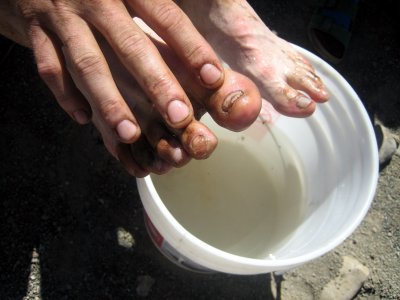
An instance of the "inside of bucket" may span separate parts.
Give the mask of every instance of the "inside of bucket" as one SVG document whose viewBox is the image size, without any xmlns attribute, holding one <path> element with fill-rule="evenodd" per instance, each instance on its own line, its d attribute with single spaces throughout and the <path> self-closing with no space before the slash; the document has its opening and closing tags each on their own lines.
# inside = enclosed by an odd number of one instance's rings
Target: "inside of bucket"
<svg viewBox="0 0 400 300">
<path fill-rule="evenodd" d="M 197 238 L 218 249 L 240 256 L 259 259 L 289 259 L 330 248 L 345 239 L 360 221 L 370 200 L 371 187 L 374 183 L 371 141 L 365 122 L 359 118 L 358 108 L 344 98 L 350 96 L 337 90 L 329 105 L 321 106 L 313 116 L 304 120 L 282 117 L 274 124 L 266 125 L 259 121 L 243 133 L 233 133 L 219 127 L 208 117 L 202 119 L 219 137 L 219 149 L 223 152 L 214 154 L 208 159 L 177 170 L 183 173 L 174 179 L 174 175 L 152 176 L 153 181 L 166 207 L 181 225 Z M 193 175 L 203 169 L 200 177 Z M 268 143 L 262 146 L 266 139 Z"/>
</svg>

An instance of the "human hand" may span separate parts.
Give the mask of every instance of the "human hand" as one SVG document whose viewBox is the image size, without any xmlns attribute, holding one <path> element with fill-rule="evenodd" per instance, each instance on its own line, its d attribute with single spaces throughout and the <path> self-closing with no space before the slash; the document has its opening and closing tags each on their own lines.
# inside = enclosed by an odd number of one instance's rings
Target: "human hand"
<svg viewBox="0 0 400 300">
<path fill-rule="evenodd" d="M 163 120 L 157 110 L 152 109 L 151 103 L 139 85 L 135 83 L 125 66 L 121 63 L 108 43 L 99 37 L 98 42 L 110 66 L 111 72 L 120 92 L 131 110 L 135 115 L 142 131 L 140 138 L 133 144 L 125 144 L 117 140 L 109 128 L 101 128 L 105 125 L 100 121 L 96 110 L 93 115 L 93 122 L 102 134 L 103 141 L 108 151 L 116 157 L 130 174 L 141 178 L 151 173 L 164 174 L 174 167 L 183 167 L 191 158 L 200 159 L 205 159 L 211 154 L 217 145 L 217 138 L 207 127 L 197 120 L 207 111 L 218 125 L 234 131 L 240 131 L 251 125 L 258 116 L 261 108 L 261 97 L 254 83 L 246 77 L 229 69 L 224 70 L 225 77 L 223 84 L 217 89 L 211 91 L 200 84 L 193 74 L 188 74 L 187 69 L 173 50 L 144 23 L 139 19 L 135 18 L 136 22 L 149 36 L 185 91 L 190 97 L 194 110 L 195 119 L 184 129 L 177 130 L 169 127 Z"/>
<path fill-rule="evenodd" d="M 0 32 L 12 26 L 11 37 L 33 49 L 39 74 L 51 90 L 62 108 L 79 123 L 83 124 L 89 122 L 93 111 L 97 114 L 101 123 L 100 130 L 110 128 L 122 143 L 133 143 L 139 138 L 141 130 L 136 118 L 122 97 L 115 83 L 106 60 L 96 40 L 96 35 L 105 38 L 119 59 L 143 90 L 169 127 L 176 129 L 184 128 L 193 121 L 193 109 L 187 96 L 151 41 L 142 31 L 132 19 L 133 14 L 141 17 L 171 47 L 202 86 L 211 89 L 219 87 L 223 82 L 223 69 L 216 55 L 208 44 L 197 31 L 183 12 L 170 0 L 156 0 L 152 1 L 140 0 L 117 1 L 107 0 L 6 0 L 1 6 L 4 26 L 0 26 Z M 20 36 L 12 37 L 16 31 Z"/>
</svg>

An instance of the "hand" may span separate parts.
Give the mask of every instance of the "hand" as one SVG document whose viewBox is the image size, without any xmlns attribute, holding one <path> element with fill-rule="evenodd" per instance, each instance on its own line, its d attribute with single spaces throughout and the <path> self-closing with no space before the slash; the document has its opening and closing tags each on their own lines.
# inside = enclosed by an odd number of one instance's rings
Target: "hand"
<svg viewBox="0 0 400 300">
<path fill-rule="evenodd" d="M 0 32 L 33 49 L 39 74 L 49 87 L 64 110 L 79 123 L 83 124 L 90 121 L 92 111 L 96 111 L 105 128 L 111 129 L 122 143 L 133 143 L 140 137 L 140 128 L 135 117 L 121 95 L 114 81 L 106 60 L 96 40 L 96 35 L 106 39 L 120 60 L 132 76 L 137 81 L 168 126 L 175 129 L 185 128 L 193 119 L 193 109 L 189 100 L 184 91 L 150 40 L 131 18 L 136 15 L 143 19 L 173 50 L 204 87 L 211 89 L 217 88 L 223 84 L 223 69 L 216 55 L 208 44 L 197 31 L 182 10 L 172 0 L 84 0 L 5 0 L 0 6 Z"/>
</svg>

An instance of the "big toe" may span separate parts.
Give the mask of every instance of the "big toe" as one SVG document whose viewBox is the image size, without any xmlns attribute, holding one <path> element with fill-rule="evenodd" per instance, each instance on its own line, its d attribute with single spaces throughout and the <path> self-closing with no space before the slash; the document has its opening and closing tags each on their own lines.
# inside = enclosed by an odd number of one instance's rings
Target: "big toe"
<svg viewBox="0 0 400 300">
<path fill-rule="evenodd" d="M 162 56 L 192 101 L 197 118 L 207 111 L 219 125 L 231 130 L 236 131 L 244 130 L 254 122 L 258 116 L 261 109 L 262 100 L 256 84 L 247 77 L 227 68 L 224 69 L 224 80 L 222 85 L 214 89 L 210 89 L 200 85 L 198 81 L 186 68 L 175 54 L 167 47 L 163 44 L 155 41 Z"/>
<path fill-rule="evenodd" d="M 231 70 L 225 70 L 225 79 L 223 85 L 208 98 L 204 99 L 204 104 L 207 110 L 216 122 L 223 127 L 235 131 L 240 131 L 245 129 L 251 125 L 255 121 L 259 114 L 261 109 L 261 97 L 257 87 L 250 79 L 238 73 Z"/>
</svg>

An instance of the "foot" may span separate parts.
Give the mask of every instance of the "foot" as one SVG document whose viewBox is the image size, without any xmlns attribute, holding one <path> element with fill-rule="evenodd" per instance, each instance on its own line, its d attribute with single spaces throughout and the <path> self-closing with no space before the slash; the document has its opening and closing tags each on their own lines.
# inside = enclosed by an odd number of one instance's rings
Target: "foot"
<svg viewBox="0 0 400 300">
<path fill-rule="evenodd" d="M 264 99 L 271 103 L 276 110 L 285 115 L 295 117 L 305 117 L 311 115 L 316 107 L 316 103 L 327 101 L 329 96 L 320 78 L 315 74 L 315 70 L 307 60 L 301 55 L 287 42 L 271 32 L 247 2 L 243 0 L 206 0 L 200 1 L 182 0 L 177 2 L 190 18 L 194 24 L 225 62 L 229 64 L 231 68 L 247 76 L 256 83 Z"/>
<path fill-rule="evenodd" d="M 217 144 L 217 140 L 213 133 L 204 125 L 198 121 L 207 110 L 217 123 L 228 129 L 236 131 L 243 130 L 253 123 L 259 114 L 261 106 L 261 98 L 257 88 L 251 80 L 229 69 L 225 70 L 225 76 L 223 85 L 215 91 L 211 91 L 199 84 L 197 79 L 189 73 L 187 69 L 175 54 L 161 41 L 154 35 L 153 40 L 163 58 L 179 82 L 191 99 L 196 119 L 183 129 L 177 130 L 168 126 L 142 90 L 134 81 L 126 69 L 104 41 L 100 41 L 103 52 L 110 66 L 113 77 L 123 97 L 136 117 L 142 132 L 140 139 L 132 145 L 122 144 L 115 135 L 102 120 L 97 112 L 93 111 L 93 119 L 96 126 L 102 134 L 104 142 L 109 152 L 122 162 L 129 173 L 137 177 L 143 177 L 150 173 L 162 174 L 174 167 L 180 167 L 186 164 L 191 158 L 200 159 L 207 158 L 213 151 Z"/>
</svg>

